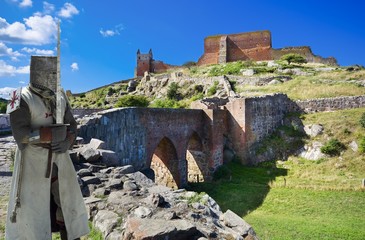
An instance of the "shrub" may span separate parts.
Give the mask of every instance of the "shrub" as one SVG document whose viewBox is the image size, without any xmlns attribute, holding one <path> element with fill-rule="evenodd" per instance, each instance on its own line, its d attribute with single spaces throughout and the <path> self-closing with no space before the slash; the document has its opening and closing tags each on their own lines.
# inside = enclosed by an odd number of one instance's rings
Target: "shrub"
<svg viewBox="0 0 365 240">
<path fill-rule="evenodd" d="M 213 85 L 214 86 L 211 86 L 208 90 L 207 95 L 210 96 L 214 95 L 217 91 L 217 87 L 219 83 L 218 81 L 215 81 Z"/>
<path fill-rule="evenodd" d="M 292 63 L 305 63 L 307 62 L 305 58 L 302 55 L 293 53 L 288 53 L 290 54 L 286 54 L 284 55 L 279 59 L 287 61 L 289 65 Z"/>
<path fill-rule="evenodd" d="M 361 153 L 365 153 L 365 137 L 362 137 L 359 142 L 359 150 Z"/>
<path fill-rule="evenodd" d="M 365 127 L 365 112 L 364 112 L 361 117 L 359 122 L 360 122 L 361 125 L 364 129 Z"/>
<path fill-rule="evenodd" d="M 320 148 L 322 149 L 320 149 L 322 153 L 332 156 L 336 156 L 340 155 L 341 151 L 345 150 L 346 148 L 346 146 L 337 139 L 330 139 L 325 145 Z"/>
<path fill-rule="evenodd" d="M 5 113 L 7 108 L 7 103 L 5 102 L 0 102 L 0 113 Z"/>
<path fill-rule="evenodd" d="M 150 107 L 161 108 L 184 108 L 188 107 L 181 101 L 178 101 L 174 99 L 156 99 L 151 105 Z"/>
<path fill-rule="evenodd" d="M 167 98 L 169 99 L 173 99 L 178 100 L 180 97 L 180 95 L 178 91 L 179 87 L 177 83 L 173 82 L 169 85 L 167 92 Z"/>
<path fill-rule="evenodd" d="M 149 101 L 147 98 L 147 97 L 139 95 L 125 95 L 118 99 L 118 100 L 115 106 L 118 107 L 146 107 L 149 105 Z"/>
</svg>

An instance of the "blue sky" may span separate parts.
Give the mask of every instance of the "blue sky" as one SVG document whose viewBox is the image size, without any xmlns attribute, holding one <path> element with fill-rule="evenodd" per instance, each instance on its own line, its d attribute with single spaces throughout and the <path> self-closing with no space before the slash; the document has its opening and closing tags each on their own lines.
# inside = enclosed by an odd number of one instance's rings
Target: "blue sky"
<svg viewBox="0 0 365 240">
<path fill-rule="evenodd" d="M 29 67 L 30 55 L 56 55 L 57 21 L 61 20 L 61 77 L 63 87 L 75 93 L 82 92 L 110 83 L 133 77 L 136 64 L 136 53 L 139 48 L 145 54 L 152 48 L 155 59 L 171 64 L 180 65 L 188 61 L 196 61 L 203 54 L 204 38 L 211 35 L 267 30 L 271 31 L 273 48 L 292 46 L 310 46 L 315 54 L 325 57 L 334 56 L 342 66 L 356 64 L 365 65 L 365 27 L 364 12 L 365 4 L 364 0 L 332 1 L 290 1 L 278 0 L 274 1 L 264 0 L 257 1 L 235 0 L 218 1 L 212 0 L 187 0 L 183 1 L 159 0 L 136 0 L 132 1 L 112 0 L 101 1 L 89 0 L 62 1 L 10 0 L 0 0 L 0 97 L 6 97 L 10 89 L 27 85 L 29 81 Z"/>
</svg>

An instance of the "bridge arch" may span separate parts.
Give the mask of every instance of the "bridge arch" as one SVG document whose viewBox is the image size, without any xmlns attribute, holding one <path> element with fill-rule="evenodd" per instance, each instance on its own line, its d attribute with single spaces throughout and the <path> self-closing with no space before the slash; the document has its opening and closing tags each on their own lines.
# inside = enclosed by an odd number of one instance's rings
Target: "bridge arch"
<svg viewBox="0 0 365 240">
<path fill-rule="evenodd" d="M 177 189 L 180 184 L 180 179 L 178 155 L 175 147 L 172 141 L 168 137 L 163 137 L 158 144 L 153 153 L 150 163 L 150 168 L 154 171 L 155 181 L 157 183 L 169 187 Z"/>
<path fill-rule="evenodd" d="M 205 148 L 203 142 L 201 138 L 197 132 L 193 131 L 193 132 L 190 137 L 187 146 L 186 154 L 187 166 L 187 177 L 188 182 L 202 182 L 206 180 L 206 174 L 208 171 L 208 167 L 207 156 Z"/>
</svg>

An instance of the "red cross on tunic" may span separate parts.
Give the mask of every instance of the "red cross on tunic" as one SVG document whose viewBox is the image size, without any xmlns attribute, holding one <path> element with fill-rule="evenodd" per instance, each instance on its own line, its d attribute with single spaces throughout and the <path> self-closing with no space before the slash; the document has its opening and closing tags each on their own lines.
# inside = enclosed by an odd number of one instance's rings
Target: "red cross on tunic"
<svg viewBox="0 0 365 240">
<path fill-rule="evenodd" d="M 17 94 L 17 90 L 15 90 L 14 92 L 13 90 L 13 95 L 11 99 L 9 104 L 11 105 L 11 109 L 13 109 L 16 101 L 19 100 L 19 96 Z"/>
<path fill-rule="evenodd" d="M 10 101 L 9 102 L 7 106 L 7 110 L 6 113 L 8 114 L 16 110 L 20 107 L 21 92 L 21 88 L 18 89 L 12 92 Z"/>
</svg>

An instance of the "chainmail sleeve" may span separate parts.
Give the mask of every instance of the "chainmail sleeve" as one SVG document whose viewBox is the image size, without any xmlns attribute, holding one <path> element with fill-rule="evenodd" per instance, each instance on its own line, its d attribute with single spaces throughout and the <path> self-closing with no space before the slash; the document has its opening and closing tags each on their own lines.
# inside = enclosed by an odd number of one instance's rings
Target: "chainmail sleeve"
<svg viewBox="0 0 365 240">
<path fill-rule="evenodd" d="M 11 113 L 10 114 L 10 122 L 13 135 L 19 149 L 22 150 L 25 148 L 26 144 L 28 141 L 29 136 L 31 132 L 31 117 L 29 108 L 27 103 L 22 99 L 21 98 L 20 104 L 20 108 Z"/>
</svg>

